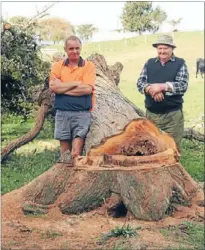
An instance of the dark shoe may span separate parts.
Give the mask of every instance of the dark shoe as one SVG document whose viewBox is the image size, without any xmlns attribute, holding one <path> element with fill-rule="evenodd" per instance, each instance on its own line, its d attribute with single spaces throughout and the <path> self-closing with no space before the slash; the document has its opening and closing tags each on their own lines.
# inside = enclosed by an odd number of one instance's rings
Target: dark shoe
<svg viewBox="0 0 205 250">
<path fill-rule="evenodd" d="M 66 164 L 73 165 L 73 160 L 71 154 L 71 152 L 69 151 L 67 151 L 63 153 L 57 161 L 57 163 L 61 163 Z"/>
</svg>

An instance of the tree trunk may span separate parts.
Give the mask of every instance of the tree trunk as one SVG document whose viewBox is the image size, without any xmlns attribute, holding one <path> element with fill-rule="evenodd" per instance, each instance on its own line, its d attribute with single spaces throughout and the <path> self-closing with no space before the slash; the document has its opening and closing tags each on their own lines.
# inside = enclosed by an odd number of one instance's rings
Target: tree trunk
<svg viewBox="0 0 205 250">
<path fill-rule="evenodd" d="M 111 135 L 120 133 L 125 125 L 135 118 L 145 117 L 144 111 L 137 107 L 121 93 L 118 87 L 120 80 L 120 74 L 123 68 L 122 64 L 118 62 L 109 67 L 106 62 L 103 56 L 98 54 L 94 54 L 87 59 L 91 61 L 96 65 L 96 103 L 94 111 L 92 113 L 92 124 L 86 138 L 84 150 L 86 154 L 93 145 L 99 144 L 102 139 Z M 51 112 L 53 105 L 53 97 L 48 88 L 48 77 L 46 80 L 46 87 L 40 93 L 38 101 L 40 107 L 35 122 L 34 128 L 25 135 L 10 142 L 2 151 L 1 161 L 4 161 L 12 151 L 33 140 L 38 134 L 43 125 L 45 118 L 49 112 Z M 189 139 L 193 139 L 203 140 L 204 135 L 192 129 L 186 129 L 184 136 Z M 36 93 L 37 89 L 33 89 L 34 95 L 32 96 L 35 102 L 36 100 Z M 49 109 L 43 107 L 47 105 Z"/>
<path fill-rule="evenodd" d="M 133 104 L 126 98 L 124 96 L 116 85 L 114 79 L 113 72 L 109 68 L 103 56 L 96 54 L 87 59 L 91 61 L 96 65 L 96 76 L 97 74 L 96 83 L 96 104 L 91 116 L 93 117 L 91 126 L 85 142 L 85 152 L 88 152 L 90 148 L 94 145 L 98 145 L 103 138 L 122 132 L 123 128 L 131 121 L 136 118 L 140 118 L 143 114 L 144 117 L 144 112 L 138 108 Z"/>
<path fill-rule="evenodd" d="M 111 205 L 106 207 L 111 214 L 119 214 L 118 209 L 124 205 L 124 210 L 131 212 L 135 218 L 139 219 L 156 221 L 161 219 L 177 210 L 177 205 L 191 207 L 195 216 L 202 215 L 203 211 L 197 204 L 203 204 L 203 192 L 199 191 L 197 185 L 192 179 L 179 162 L 178 154 L 175 142 L 168 134 L 161 132 L 149 121 L 145 119 L 136 119 L 126 126 L 121 134 L 112 136 L 103 141 L 101 144 L 92 148 L 85 157 L 77 157 L 73 168 L 61 163 L 56 164 L 49 170 L 18 191 L 21 192 L 21 204 L 24 214 L 37 213 L 46 213 L 53 207 L 58 207 L 61 212 L 65 214 L 77 214 L 91 210 L 109 203 L 113 195 L 117 195 L 118 199 L 111 203 Z"/>
</svg>

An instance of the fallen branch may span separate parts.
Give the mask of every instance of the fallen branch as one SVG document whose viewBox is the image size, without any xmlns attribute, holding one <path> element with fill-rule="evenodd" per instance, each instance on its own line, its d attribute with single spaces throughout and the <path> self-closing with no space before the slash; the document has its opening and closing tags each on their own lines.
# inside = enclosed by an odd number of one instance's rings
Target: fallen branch
<svg viewBox="0 0 205 250">
<path fill-rule="evenodd" d="M 187 139 L 191 139 L 190 140 L 194 139 L 199 141 L 204 142 L 204 134 L 201 133 L 193 128 L 185 128 L 183 137 Z"/>
</svg>

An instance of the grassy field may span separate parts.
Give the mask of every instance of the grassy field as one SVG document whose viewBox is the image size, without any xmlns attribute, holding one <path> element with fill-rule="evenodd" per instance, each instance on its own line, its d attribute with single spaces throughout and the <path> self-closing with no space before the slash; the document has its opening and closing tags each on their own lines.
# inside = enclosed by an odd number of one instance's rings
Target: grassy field
<svg viewBox="0 0 205 250">
<path fill-rule="evenodd" d="M 85 44 L 82 53 L 83 57 L 87 57 L 93 53 L 100 53 L 104 55 L 109 65 L 118 61 L 125 65 L 121 76 L 120 87 L 121 91 L 134 103 L 139 107 L 144 109 L 144 97 L 136 90 L 136 81 L 144 64 L 147 59 L 156 55 L 156 50 L 150 45 L 156 40 L 156 35 L 151 35 L 147 37 L 147 43 L 144 42 L 144 37 L 138 37 L 127 40 L 127 48 L 124 40 L 118 41 L 112 41 L 97 43 Z M 59 153 L 58 142 L 52 139 L 53 133 L 51 125 L 47 122 L 37 139 L 16 151 L 9 159 L 6 163 L 2 164 L 2 192 L 5 193 L 17 188 L 28 182 L 52 166 L 58 157 Z M 204 33 L 200 32 L 180 32 L 175 34 L 175 42 L 177 46 L 175 54 L 180 57 L 182 57 L 186 60 L 190 75 L 189 87 L 184 99 L 184 106 L 185 122 L 186 126 L 190 126 L 193 120 L 204 112 L 204 83 L 200 76 L 196 80 L 195 75 L 195 70 L 196 58 L 204 56 Z M 199 181 L 204 181 L 204 144 L 193 141 L 183 140 L 183 155 L 181 160 L 183 165 L 194 178 Z M 32 119 L 25 123 L 20 123 L 19 118 L 10 116 L 3 120 L 2 129 L 2 146 L 6 145 L 8 141 L 17 137 L 23 134 L 31 128 L 32 124 Z M 62 51 L 62 45 L 54 45 L 49 48 L 56 48 L 58 51 Z"/>
</svg>

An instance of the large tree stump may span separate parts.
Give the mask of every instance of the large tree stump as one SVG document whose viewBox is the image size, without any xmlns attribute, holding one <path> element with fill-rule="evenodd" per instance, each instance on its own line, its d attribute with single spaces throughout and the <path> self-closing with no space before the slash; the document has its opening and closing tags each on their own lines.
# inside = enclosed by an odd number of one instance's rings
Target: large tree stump
<svg viewBox="0 0 205 250">
<path fill-rule="evenodd" d="M 49 170 L 38 177 L 30 183 L 15 192 L 20 194 L 20 200 L 21 206 L 25 214 L 30 213 L 45 213 L 54 206 L 58 207 L 62 213 L 69 214 L 76 214 L 94 209 L 99 207 L 106 203 L 111 204 L 109 212 L 123 204 L 124 208 L 132 213 L 137 219 L 152 220 L 160 220 L 176 208 L 175 203 L 192 207 L 194 211 L 198 212 L 196 202 L 200 203 L 202 199 L 203 193 L 199 191 L 197 185 L 179 162 L 179 155 L 174 140 L 167 134 L 162 132 L 151 122 L 144 118 L 144 113 L 124 97 L 116 85 L 112 70 L 107 65 L 103 56 L 97 55 L 93 55 L 88 59 L 95 63 L 97 79 L 96 82 L 96 104 L 93 114 L 93 122 L 86 139 L 85 146 L 86 156 L 76 159 L 74 168 L 70 168 L 65 164 L 60 163 L 56 164 Z M 43 92 L 47 94 L 42 95 L 42 100 L 45 100 L 50 94 L 48 89 Z M 109 203 L 113 195 L 117 196 L 116 200 Z"/>
<path fill-rule="evenodd" d="M 24 213 L 47 213 L 48 209 L 57 206 L 63 214 L 77 214 L 98 208 L 108 201 L 113 195 L 117 195 L 118 199 L 107 209 L 111 211 L 115 207 L 124 206 L 126 210 L 131 212 L 136 219 L 151 220 L 159 220 L 163 218 L 172 211 L 174 206 L 178 204 L 185 206 L 194 206 L 193 199 L 197 197 L 197 202 L 201 202 L 202 196 L 202 192 L 198 190 L 197 184 L 192 179 L 179 162 L 179 155 L 174 140 L 167 134 L 159 131 L 154 124 L 146 119 L 135 119 L 127 125 L 121 133 L 110 137 L 102 141 L 100 145 L 91 148 L 91 149 L 85 157 L 80 157 L 76 159 L 73 169 L 62 163 L 56 164 L 49 170 L 34 180 L 26 186 L 23 187 L 22 198 L 21 202 Z"/>
</svg>

